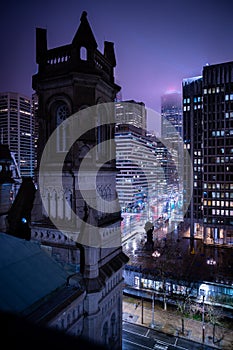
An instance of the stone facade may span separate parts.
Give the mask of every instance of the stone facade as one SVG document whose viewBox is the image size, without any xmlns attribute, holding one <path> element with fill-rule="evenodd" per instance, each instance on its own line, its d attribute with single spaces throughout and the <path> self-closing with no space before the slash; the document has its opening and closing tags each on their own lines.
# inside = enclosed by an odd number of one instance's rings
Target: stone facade
<svg viewBox="0 0 233 350">
<path fill-rule="evenodd" d="M 39 70 L 33 77 L 32 82 L 33 88 L 38 96 L 38 120 L 39 124 L 37 181 L 38 189 L 32 213 L 32 239 L 37 241 L 67 269 L 73 271 L 67 287 L 75 286 L 77 294 L 70 303 L 44 320 L 46 324 L 77 336 L 83 336 L 89 340 L 106 345 L 113 349 L 121 349 L 122 299 L 122 269 L 128 259 L 122 251 L 120 226 L 121 216 L 116 190 L 116 167 L 114 143 L 103 143 L 114 138 L 114 121 L 108 120 L 109 109 L 121 87 L 114 83 L 115 56 L 113 42 L 104 42 L 104 55 L 97 50 L 97 44 L 87 18 L 87 14 L 83 12 L 80 24 L 71 44 L 52 49 L 47 48 L 46 29 L 36 28 L 36 58 Z M 81 119 L 87 123 L 90 116 L 90 128 L 70 145 L 69 138 L 74 136 L 83 126 Z M 46 153 L 48 142 L 56 132 L 53 151 Z M 94 109 L 85 117 L 85 113 L 92 105 Z M 113 210 L 109 213 L 108 202 L 113 204 Z M 84 160 L 86 165 L 84 170 L 80 170 Z M 69 122 L 71 115 L 76 116 Z"/>
</svg>

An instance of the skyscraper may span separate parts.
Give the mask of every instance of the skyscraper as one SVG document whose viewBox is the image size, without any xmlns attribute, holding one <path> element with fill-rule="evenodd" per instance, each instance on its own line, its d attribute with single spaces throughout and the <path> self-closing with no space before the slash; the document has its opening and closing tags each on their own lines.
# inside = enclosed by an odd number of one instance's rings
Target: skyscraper
<svg viewBox="0 0 233 350">
<path fill-rule="evenodd" d="M 181 93 L 179 92 L 169 92 L 161 96 L 161 133 L 162 137 L 174 137 L 174 133 L 178 132 L 181 136 L 182 134 L 182 100 Z"/>
<path fill-rule="evenodd" d="M 34 176 L 34 119 L 31 106 L 31 98 L 19 93 L 11 92 L 2 92 L 0 95 L 0 129 L 1 143 L 8 145 L 11 152 L 13 152 L 20 171 L 21 176 Z"/>
<path fill-rule="evenodd" d="M 147 205 L 152 205 L 154 200 L 162 193 L 165 187 L 165 179 L 164 174 L 156 157 L 156 149 L 157 143 L 155 138 L 153 139 L 148 137 L 143 134 L 143 130 L 130 124 L 120 124 L 116 126 L 115 140 L 116 144 L 116 164 L 119 171 L 116 178 L 117 183 L 116 187 L 118 194 L 120 204 L 123 211 L 133 211 L 138 209 L 140 210 Z"/>
<path fill-rule="evenodd" d="M 190 222 L 190 230 L 191 236 L 196 235 L 201 235 L 203 218 L 202 205 L 202 193 L 203 155 L 203 128 L 202 121 L 203 117 L 202 92 L 202 79 L 201 75 L 196 77 L 188 78 L 183 80 L 183 142 L 184 148 L 190 155 L 193 176 L 191 178 L 189 169 L 191 164 L 188 161 L 184 162 L 184 179 L 183 177 L 185 191 L 183 199 L 185 204 L 187 205 L 187 211 L 185 214 L 186 221 Z M 190 197 L 192 198 L 190 202 Z"/>
<path fill-rule="evenodd" d="M 138 128 L 142 130 L 141 131 L 145 136 L 145 133 L 147 129 L 147 111 L 143 102 L 137 102 L 133 100 L 128 100 L 124 101 L 118 101 L 115 105 L 115 111 L 116 125 L 122 124 L 126 124 L 133 125 Z"/>
<path fill-rule="evenodd" d="M 233 133 L 233 61 L 212 65 L 203 66 L 202 76 L 196 79 L 184 80 L 183 85 L 184 132 L 184 139 L 185 145 L 189 148 L 194 172 L 193 185 L 194 195 L 191 202 L 191 206 L 193 213 L 190 210 L 190 218 L 194 217 L 193 228 L 191 226 L 191 234 L 197 234 L 195 220 L 202 222 L 202 226 L 197 228 L 201 233 L 203 240 L 206 244 L 232 244 L 233 229 L 233 183 L 232 179 L 233 145 L 232 139 Z"/>
<path fill-rule="evenodd" d="M 165 171 L 167 175 L 167 187 L 166 192 L 168 197 L 174 195 L 174 193 L 179 196 L 181 201 L 183 186 L 181 175 L 183 172 L 182 163 L 183 155 L 182 130 L 183 120 L 182 107 L 182 103 L 181 92 L 168 92 L 161 96 L 161 137 L 166 146 L 167 150 L 164 166 Z M 177 221 L 179 221 L 181 213 L 177 214 Z"/>
</svg>

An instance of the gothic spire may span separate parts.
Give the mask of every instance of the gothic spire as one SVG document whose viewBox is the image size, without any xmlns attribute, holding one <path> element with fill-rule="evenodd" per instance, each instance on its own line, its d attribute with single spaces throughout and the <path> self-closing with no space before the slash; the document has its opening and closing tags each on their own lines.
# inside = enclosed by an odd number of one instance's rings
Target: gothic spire
<svg viewBox="0 0 233 350">
<path fill-rule="evenodd" d="M 87 19 L 87 12 L 85 11 L 83 11 L 80 20 L 80 24 L 76 33 L 73 39 L 72 43 L 73 45 L 81 47 L 82 46 L 90 49 L 94 49 L 94 51 L 97 47 L 98 46 L 96 41 L 89 23 Z"/>
</svg>

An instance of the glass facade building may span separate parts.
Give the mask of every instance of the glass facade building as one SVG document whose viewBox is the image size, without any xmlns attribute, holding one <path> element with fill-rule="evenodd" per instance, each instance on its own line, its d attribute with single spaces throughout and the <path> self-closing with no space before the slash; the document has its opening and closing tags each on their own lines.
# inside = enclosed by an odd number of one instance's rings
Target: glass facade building
<svg viewBox="0 0 233 350">
<path fill-rule="evenodd" d="M 162 186 L 158 179 L 164 178 L 164 186 L 165 184 L 165 180 L 164 173 L 158 176 L 158 172 L 162 172 L 162 169 L 157 161 L 156 154 L 156 147 L 157 143 L 142 135 L 140 130 L 132 125 L 122 124 L 117 126 L 116 127 L 115 139 L 116 145 L 116 155 L 117 167 L 119 171 L 116 178 L 116 186 L 121 207 L 123 211 L 126 209 L 142 208 L 148 201 L 152 202 L 157 197 Z"/>
<path fill-rule="evenodd" d="M 10 151 L 14 153 L 15 157 L 21 176 L 34 176 L 34 156 L 35 152 L 34 143 L 34 118 L 32 112 L 32 105 L 31 98 L 21 94 L 12 92 L 4 92 L 0 94 L 0 127 L 1 143 L 9 146 Z"/>
<path fill-rule="evenodd" d="M 182 98 L 181 93 L 177 92 L 170 92 L 172 93 L 167 93 L 161 96 L 161 133 L 162 137 L 175 137 L 177 132 L 181 137 L 182 133 Z"/>
<path fill-rule="evenodd" d="M 191 204 L 190 219 L 193 217 L 193 235 L 197 234 L 196 229 L 196 223 L 198 220 L 201 224 L 199 229 L 203 240 L 206 244 L 233 245 L 233 182 L 232 178 L 233 166 L 233 62 L 227 62 L 214 65 L 208 65 L 203 68 L 202 76 L 196 82 L 196 88 L 193 80 L 183 82 L 184 135 L 185 147 L 189 147 L 193 164 L 194 174 L 193 185 L 194 193 Z"/>
</svg>

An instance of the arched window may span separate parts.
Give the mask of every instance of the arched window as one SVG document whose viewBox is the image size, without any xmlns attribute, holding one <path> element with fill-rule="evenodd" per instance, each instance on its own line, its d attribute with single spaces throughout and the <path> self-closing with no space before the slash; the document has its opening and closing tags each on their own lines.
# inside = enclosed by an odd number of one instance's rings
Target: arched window
<svg viewBox="0 0 233 350">
<path fill-rule="evenodd" d="M 87 49 L 85 47 L 81 47 L 80 50 L 80 58 L 81 60 L 85 60 L 86 62 L 87 58 Z"/>
<path fill-rule="evenodd" d="M 111 317 L 111 330 L 110 334 L 111 332 L 111 337 L 113 338 L 115 337 L 117 332 L 116 331 L 116 316 L 114 312 L 113 315 Z"/>
<path fill-rule="evenodd" d="M 108 343 L 108 326 L 107 322 L 105 322 L 103 328 L 103 340 L 105 345 L 109 344 Z"/>
<path fill-rule="evenodd" d="M 66 104 L 62 104 L 58 106 L 56 113 L 56 122 L 57 128 L 60 124 L 61 126 L 60 126 L 57 132 L 57 151 L 60 152 L 64 152 L 68 150 L 67 147 L 69 135 L 69 130 L 68 125 L 64 126 L 66 125 L 61 125 L 69 115 L 69 110 Z"/>
</svg>

